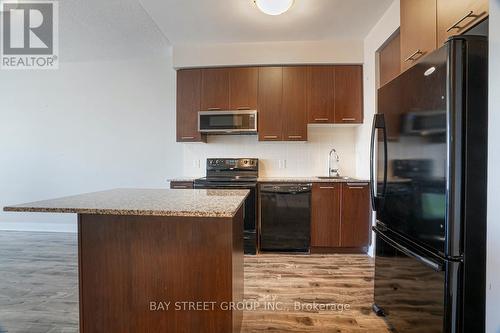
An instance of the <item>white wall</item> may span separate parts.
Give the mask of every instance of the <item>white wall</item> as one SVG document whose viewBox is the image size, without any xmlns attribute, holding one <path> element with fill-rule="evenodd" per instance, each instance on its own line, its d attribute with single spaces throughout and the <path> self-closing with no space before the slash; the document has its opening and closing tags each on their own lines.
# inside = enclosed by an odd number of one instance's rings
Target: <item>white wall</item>
<svg viewBox="0 0 500 333">
<path fill-rule="evenodd" d="M 378 63 L 377 52 L 386 41 L 396 32 L 400 25 L 400 0 L 395 0 L 386 12 L 364 39 L 364 114 L 365 120 L 362 126 L 357 129 L 356 136 L 356 161 L 357 177 L 369 179 L 370 175 L 370 167 L 369 160 L 371 131 L 373 116 L 376 112 L 377 105 L 378 69 Z M 374 248 L 374 244 L 371 244 L 368 254 L 373 255 Z M 373 224 L 376 218 L 373 215 Z M 373 234 L 371 239 L 375 239 Z"/>
<path fill-rule="evenodd" d="M 298 64 L 311 63 L 316 64 L 320 63 L 355 64 L 363 62 L 363 44 L 361 40 L 330 40 L 325 41 L 268 42 L 256 43 L 229 43 L 207 44 L 176 44 L 173 49 L 174 61 L 174 67 L 178 68 L 212 66 L 252 65 L 269 64 Z"/>
<path fill-rule="evenodd" d="M 182 147 L 175 143 L 175 72 L 172 68 L 172 58 L 161 35 L 138 4 L 131 0 L 101 2 L 97 0 L 79 1 L 70 0 L 61 3 L 60 48 L 60 69 L 45 71 L 1 71 L 0 76 L 0 88 L 2 99 L 0 111 L 0 206 L 117 187 L 166 187 L 165 179 L 179 173 L 180 163 L 168 163 L 177 158 L 181 162 Z M 76 230 L 76 217 L 71 215 L 10 213 L 0 212 L 0 229 L 72 231 Z M 116 13 L 125 9 L 126 13 L 117 22 Z M 135 32 L 130 32 L 129 24 L 133 25 Z"/>
<path fill-rule="evenodd" d="M 500 223 L 500 197 L 498 193 L 500 186 L 500 175 L 497 168 L 500 164 L 499 144 L 500 140 L 500 66 L 500 0 L 490 0 L 490 25 L 489 29 L 490 33 L 489 78 L 489 133 L 488 192 L 487 258 L 487 316 L 486 320 L 488 333 L 500 333 Z"/>
<path fill-rule="evenodd" d="M 205 158 L 222 157 L 240 157 L 259 158 L 259 176 L 264 177 L 275 177 L 310 176 L 327 175 L 328 153 L 334 147 L 340 156 L 340 171 L 342 175 L 351 176 L 356 175 L 355 156 L 355 127 L 326 127 L 309 126 L 308 142 L 257 142 L 257 136 L 210 136 L 207 144 L 184 144 L 184 176 L 203 176 L 205 172 Z"/>
<path fill-rule="evenodd" d="M 364 114 L 365 120 L 363 125 L 358 128 L 357 133 L 356 160 L 358 176 L 363 177 L 369 177 L 370 173 L 369 164 L 370 142 L 371 131 L 373 116 L 376 112 L 377 102 L 376 95 L 377 97 L 378 77 L 377 52 L 381 47 L 400 26 L 400 9 L 399 0 L 395 0 L 386 12 L 364 39 Z"/>
<path fill-rule="evenodd" d="M 175 139 L 174 72 L 166 58 L 141 61 L 74 63 L 61 64 L 58 71 L 19 71 L 1 72 L 0 89 L 3 95 L 0 116 L 0 206 L 116 187 L 135 186 L 165 186 L 165 178 L 177 172 L 178 165 L 169 165 L 168 160 L 181 154 L 180 147 L 171 144 Z M 73 215 L 55 216 L 1 212 L 0 217 L 0 229 L 34 227 L 20 225 L 19 222 L 67 223 L 75 220 Z M 40 228 L 73 229 L 74 225 L 52 225 L 38 224 Z M 5 222 L 17 222 L 9 225 Z"/>
</svg>

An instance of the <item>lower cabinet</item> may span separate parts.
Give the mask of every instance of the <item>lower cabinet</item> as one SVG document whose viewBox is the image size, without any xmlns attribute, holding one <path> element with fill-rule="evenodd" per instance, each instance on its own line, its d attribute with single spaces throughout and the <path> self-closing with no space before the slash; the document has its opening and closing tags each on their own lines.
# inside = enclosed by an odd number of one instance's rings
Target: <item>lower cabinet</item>
<svg viewBox="0 0 500 333">
<path fill-rule="evenodd" d="M 342 204 L 341 215 L 340 242 L 342 247 L 357 248 L 367 247 L 369 245 L 370 235 L 371 210 L 369 188 L 368 184 L 344 183 L 342 186 Z"/>
<path fill-rule="evenodd" d="M 370 209 L 369 187 L 369 183 L 315 183 L 313 186 L 312 198 L 311 227 L 311 252 L 326 252 L 345 251 L 362 252 L 366 251 L 370 241 L 371 207 Z"/>
<path fill-rule="evenodd" d="M 311 201 L 311 247 L 324 247 L 328 248 L 333 247 L 340 247 L 340 235 L 341 203 L 342 184 L 338 183 L 314 183 L 313 186 Z"/>
</svg>

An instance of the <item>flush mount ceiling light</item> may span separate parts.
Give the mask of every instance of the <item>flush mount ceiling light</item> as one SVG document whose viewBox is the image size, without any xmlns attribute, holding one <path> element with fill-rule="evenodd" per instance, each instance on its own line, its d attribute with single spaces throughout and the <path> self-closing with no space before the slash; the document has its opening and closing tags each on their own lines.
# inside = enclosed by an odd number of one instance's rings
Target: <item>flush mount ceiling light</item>
<svg viewBox="0 0 500 333">
<path fill-rule="evenodd" d="M 254 2 L 258 9 L 262 11 L 264 13 L 270 15 L 280 15 L 286 12 L 291 8 L 294 3 L 294 0 L 254 0 Z"/>
</svg>

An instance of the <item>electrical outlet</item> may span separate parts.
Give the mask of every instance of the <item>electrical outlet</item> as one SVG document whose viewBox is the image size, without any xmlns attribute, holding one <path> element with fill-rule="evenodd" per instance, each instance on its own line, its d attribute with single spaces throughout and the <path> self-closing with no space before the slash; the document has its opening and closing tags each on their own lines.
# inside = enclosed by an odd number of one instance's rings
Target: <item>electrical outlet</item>
<svg viewBox="0 0 500 333">
<path fill-rule="evenodd" d="M 196 159 L 194 160 L 193 161 L 193 166 L 194 168 L 198 168 L 199 169 L 201 165 L 201 163 L 200 159 Z"/>
</svg>

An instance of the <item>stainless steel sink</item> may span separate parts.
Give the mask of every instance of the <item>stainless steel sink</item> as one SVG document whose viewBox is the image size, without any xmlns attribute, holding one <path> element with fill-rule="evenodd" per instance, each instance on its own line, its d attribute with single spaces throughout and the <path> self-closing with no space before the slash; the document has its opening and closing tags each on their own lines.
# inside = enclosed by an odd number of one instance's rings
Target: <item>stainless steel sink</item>
<svg viewBox="0 0 500 333">
<path fill-rule="evenodd" d="M 320 176 L 316 177 L 319 179 L 323 179 L 340 180 L 347 180 L 351 179 L 350 177 L 334 176 Z"/>
</svg>

